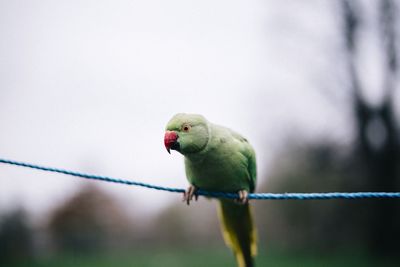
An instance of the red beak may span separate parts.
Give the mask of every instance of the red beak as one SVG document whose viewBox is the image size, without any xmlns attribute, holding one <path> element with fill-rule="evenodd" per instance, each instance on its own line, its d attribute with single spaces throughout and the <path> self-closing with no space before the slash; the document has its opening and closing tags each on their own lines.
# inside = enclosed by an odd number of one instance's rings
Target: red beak
<svg viewBox="0 0 400 267">
<path fill-rule="evenodd" d="M 175 147 L 177 143 L 178 137 L 177 133 L 173 131 L 166 131 L 164 138 L 164 144 L 168 152 L 169 153 L 170 153 L 170 149 Z"/>
</svg>

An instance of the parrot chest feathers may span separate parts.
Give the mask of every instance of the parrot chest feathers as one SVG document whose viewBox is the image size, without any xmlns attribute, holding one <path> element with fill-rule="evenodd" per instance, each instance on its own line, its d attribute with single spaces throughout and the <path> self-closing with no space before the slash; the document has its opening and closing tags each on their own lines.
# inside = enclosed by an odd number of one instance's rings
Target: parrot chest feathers
<svg viewBox="0 0 400 267">
<path fill-rule="evenodd" d="M 194 185 L 205 190 L 217 191 L 236 192 L 243 189 L 251 192 L 250 179 L 250 174 L 248 170 L 248 159 L 241 151 L 241 141 L 223 136 L 212 139 L 210 145 L 212 146 L 199 158 L 195 158 L 185 157 L 185 164 L 187 179 Z"/>
</svg>

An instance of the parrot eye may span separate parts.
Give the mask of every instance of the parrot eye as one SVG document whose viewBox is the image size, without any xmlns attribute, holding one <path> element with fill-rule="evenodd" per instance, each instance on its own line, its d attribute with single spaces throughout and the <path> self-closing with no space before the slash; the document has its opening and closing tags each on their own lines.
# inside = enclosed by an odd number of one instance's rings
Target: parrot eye
<svg viewBox="0 0 400 267">
<path fill-rule="evenodd" d="M 183 126 L 182 124 L 182 129 L 184 132 L 188 132 L 191 128 L 192 127 L 188 124 L 184 124 Z"/>
</svg>

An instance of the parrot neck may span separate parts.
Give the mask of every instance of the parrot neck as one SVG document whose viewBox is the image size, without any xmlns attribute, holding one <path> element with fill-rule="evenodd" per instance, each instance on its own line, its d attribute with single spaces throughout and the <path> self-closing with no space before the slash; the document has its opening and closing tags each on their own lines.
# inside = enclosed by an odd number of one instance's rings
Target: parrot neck
<svg viewBox="0 0 400 267">
<path fill-rule="evenodd" d="M 207 124 L 208 136 L 206 144 L 203 149 L 194 153 L 188 153 L 184 155 L 186 159 L 196 164 L 196 163 L 200 163 L 203 161 L 210 149 L 210 144 L 213 136 L 212 135 L 212 127 L 211 123 L 209 123 Z"/>
</svg>

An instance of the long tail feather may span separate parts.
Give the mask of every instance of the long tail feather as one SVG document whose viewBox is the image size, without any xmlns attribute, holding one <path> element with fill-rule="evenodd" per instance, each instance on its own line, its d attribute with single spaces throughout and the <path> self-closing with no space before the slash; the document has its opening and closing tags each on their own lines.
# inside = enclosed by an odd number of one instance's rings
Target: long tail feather
<svg viewBox="0 0 400 267">
<path fill-rule="evenodd" d="M 225 242 L 234 252 L 239 267 L 254 267 L 254 258 L 257 252 L 256 235 L 256 230 L 253 221 L 252 211 L 249 204 L 238 204 L 230 200 L 220 200 L 219 213 L 222 231 Z"/>
</svg>

